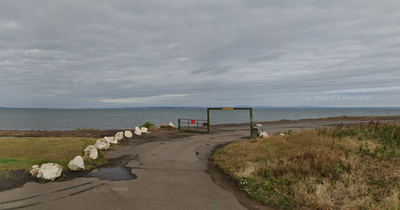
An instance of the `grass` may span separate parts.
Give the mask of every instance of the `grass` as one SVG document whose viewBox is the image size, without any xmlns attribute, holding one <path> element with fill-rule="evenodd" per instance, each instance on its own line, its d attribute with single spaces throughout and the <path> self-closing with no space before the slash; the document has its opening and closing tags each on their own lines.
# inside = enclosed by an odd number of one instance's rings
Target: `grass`
<svg viewBox="0 0 400 210">
<path fill-rule="evenodd" d="M 341 125 L 334 128 L 326 128 L 293 132 L 285 136 L 279 135 L 264 139 L 252 140 L 230 144 L 217 150 L 213 156 L 213 163 L 217 165 L 234 179 L 242 190 L 252 198 L 261 202 L 266 205 L 272 206 L 281 209 L 400 209 L 400 125 L 371 122 L 372 123 L 347 126 Z"/>
<path fill-rule="evenodd" d="M 63 166 L 64 170 L 68 170 L 68 162 L 78 155 L 82 155 L 82 152 L 85 146 L 90 145 L 94 145 L 96 138 L 59 137 L 37 137 L 21 138 L 0 138 L 0 172 L 6 172 L 10 170 L 18 170 L 22 169 L 26 170 L 30 170 L 32 165 L 39 165 L 50 162 L 57 163 Z M 100 157 L 99 160 L 91 161 L 86 159 L 84 164 L 90 167 L 93 165 L 100 165 L 103 161 Z M 99 152 L 99 157 L 102 155 Z"/>
</svg>

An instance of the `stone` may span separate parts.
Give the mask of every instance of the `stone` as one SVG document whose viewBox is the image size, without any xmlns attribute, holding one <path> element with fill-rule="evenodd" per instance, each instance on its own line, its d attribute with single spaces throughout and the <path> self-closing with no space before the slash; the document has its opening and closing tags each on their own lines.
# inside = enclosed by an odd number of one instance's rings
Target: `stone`
<svg viewBox="0 0 400 210">
<path fill-rule="evenodd" d="M 142 133 L 141 129 L 139 127 L 135 127 L 135 129 L 134 134 L 140 136 Z"/>
<path fill-rule="evenodd" d="M 126 138 L 132 138 L 133 135 L 131 131 L 125 131 L 124 134 Z"/>
<path fill-rule="evenodd" d="M 39 166 L 37 165 L 33 165 L 31 170 L 30 173 L 33 177 L 37 177 L 37 176 L 39 172 Z"/>
<path fill-rule="evenodd" d="M 42 178 L 42 179 L 54 181 L 57 178 L 61 176 L 62 172 L 62 166 L 58 165 L 60 164 L 52 163 L 45 163 L 47 164 L 42 164 L 40 168 L 38 173 L 37 178 Z"/>
<path fill-rule="evenodd" d="M 122 132 L 117 132 L 115 135 L 116 140 L 119 141 L 123 139 L 124 135 L 124 133 Z"/>
<path fill-rule="evenodd" d="M 160 126 L 160 128 L 166 128 L 167 126 L 167 124 L 163 123 L 161 123 Z"/>
<path fill-rule="evenodd" d="M 175 128 L 175 127 L 172 122 L 170 122 L 167 127 L 171 127 Z"/>
<path fill-rule="evenodd" d="M 117 144 L 118 143 L 118 139 L 117 141 L 116 137 L 105 137 L 103 138 L 111 144 Z"/>
<path fill-rule="evenodd" d="M 83 158 L 80 156 L 76 156 L 74 159 L 69 162 L 68 166 L 71 171 L 75 171 L 84 170 L 85 168 Z"/>
<path fill-rule="evenodd" d="M 267 132 L 266 132 L 262 132 L 258 135 L 262 138 L 270 137 L 269 136 Z"/>
<path fill-rule="evenodd" d="M 102 138 L 104 139 L 100 139 L 95 142 L 95 145 L 97 149 L 102 150 L 107 150 L 110 146 L 110 144 L 106 139 Z"/>
<path fill-rule="evenodd" d="M 158 131 L 158 128 L 155 126 L 150 126 L 148 129 L 148 131 L 153 132 Z"/>
<path fill-rule="evenodd" d="M 285 136 L 285 134 L 284 133 L 280 133 L 281 136 Z"/>
<path fill-rule="evenodd" d="M 147 133 L 148 132 L 148 128 L 144 127 L 142 127 L 140 128 L 142 133 Z"/>
<path fill-rule="evenodd" d="M 98 152 L 96 146 L 92 145 L 90 145 L 86 148 L 85 148 L 84 152 L 85 156 L 86 156 L 92 159 L 92 160 L 96 160 L 98 157 Z"/>
</svg>

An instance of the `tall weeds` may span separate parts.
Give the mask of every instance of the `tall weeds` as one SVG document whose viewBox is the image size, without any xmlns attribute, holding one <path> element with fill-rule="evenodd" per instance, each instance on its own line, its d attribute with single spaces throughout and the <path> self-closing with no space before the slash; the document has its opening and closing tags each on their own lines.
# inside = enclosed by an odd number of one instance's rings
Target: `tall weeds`
<svg viewBox="0 0 400 210">
<path fill-rule="evenodd" d="M 233 143 L 217 150 L 213 157 L 214 163 L 216 164 L 238 182 L 239 187 L 251 197 L 265 204 L 283 209 L 400 209 L 400 153 L 399 144 L 400 125 L 391 124 L 381 124 L 377 122 L 348 126 L 341 125 L 334 128 L 323 128 L 315 130 L 306 130 L 298 132 L 294 132 L 289 136 L 276 136 L 264 139 Z"/>
</svg>

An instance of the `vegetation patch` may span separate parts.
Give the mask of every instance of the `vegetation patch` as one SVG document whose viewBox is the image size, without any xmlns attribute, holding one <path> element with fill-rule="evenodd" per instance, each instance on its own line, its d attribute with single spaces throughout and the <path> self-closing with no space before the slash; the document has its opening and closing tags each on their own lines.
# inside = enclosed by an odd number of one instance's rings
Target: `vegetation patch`
<svg viewBox="0 0 400 210">
<path fill-rule="evenodd" d="M 143 127 L 150 128 L 152 126 L 156 126 L 154 124 L 150 122 L 147 122 L 145 123 L 141 126 L 139 127 Z"/>
<path fill-rule="evenodd" d="M 288 135 L 282 136 L 278 135 L 269 138 L 233 143 L 217 150 L 213 156 L 213 163 L 230 175 L 232 179 L 236 181 L 241 189 L 252 198 L 264 204 L 282 209 L 400 209 L 400 124 L 382 124 L 375 122 L 346 126 L 342 125 L 332 128 L 325 128 L 292 132 Z"/>
<path fill-rule="evenodd" d="M 18 170 L 22 169 L 26 170 L 30 170 L 32 165 L 39 165 L 50 162 L 59 164 L 63 166 L 64 170 L 68 170 L 68 162 L 78 155 L 82 155 L 82 152 L 85 146 L 94 144 L 97 138 L 62 137 L 33 137 L 21 138 L 0 138 L 0 173 L 4 173 L 10 170 Z M 104 161 L 104 156 L 99 152 L 99 159 L 94 161 L 85 158 L 85 164 L 89 167 L 96 165 L 101 165 Z"/>
</svg>

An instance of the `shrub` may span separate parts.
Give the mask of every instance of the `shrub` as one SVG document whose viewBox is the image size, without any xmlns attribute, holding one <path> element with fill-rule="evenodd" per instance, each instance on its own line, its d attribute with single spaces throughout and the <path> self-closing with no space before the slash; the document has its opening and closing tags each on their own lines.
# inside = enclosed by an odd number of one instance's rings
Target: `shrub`
<svg viewBox="0 0 400 210">
<path fill-rule="evenodd" d="M 155 126 L 153 123 L 147 122 L 145 123 L 140 127 L 143 127 L 150 128 L 151 126 Z"/>
</svg>

